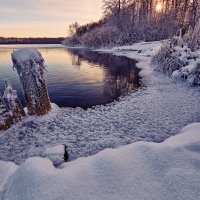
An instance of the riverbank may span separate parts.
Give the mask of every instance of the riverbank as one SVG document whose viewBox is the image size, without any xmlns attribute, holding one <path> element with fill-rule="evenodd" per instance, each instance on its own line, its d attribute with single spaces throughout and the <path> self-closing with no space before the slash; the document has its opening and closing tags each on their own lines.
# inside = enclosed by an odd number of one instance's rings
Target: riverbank
<svg viewBox="0 0 200 200">
<path fill-rule="evenodd" d="M 0 175 L 1 179 L 0 192 L 0 200 L 17 198 L 24 199 L 58 199 L 57 192 L 51 193 L 50 188 L 54 188 L 54 191 L 59 191 L 59 198 L 65 199 L 66 195 L 72 199 L 88 199 L 89 195 L 93 199 L 99 199 L 103 193 L 105 198 L 122 199 L 131 199 L 135 197 L 142 199 L 173 199 L 178 196 L 182 199 L 197 199 L 199 195 L 199 186 L 198 179 L 199 169 L 195 163 L 199 162 L 199 124 L 193 124 L 181 130 L 186 125 L 200 121 L 200 95 L 198 87 L 192 87 L 183 82 L 176 81 L 159 72 L 155 72 L 150 62 L 152 57 L 162 44 L 162 42 L 136 44 L 132 46 L 118 47 L 107 50 L 100 49 L 101 53 L 111 53 L 117 56 L 122 55 L 138 60 L 137 66 L 142 69 L 140 73 L 143 87 L 136 92 L 121 98 L 117 101 L 106 106 L 97 106 L 91 109 L 85 110 L 78 108 L 59 108 L 54 104 L 52 112 L 43 117 L 36 117 L 30 116 L 8 130 L 0 133 Z M 55 169 L 50 161 L 48 155 L 44 155 L 44 151 L 48 148 L 57 145 L 65 145 L 71 162 L 61 165 L 61 169 Z M 179 133 L 184 133 L 168 139 L 165 143 L 155 144 L 162 142 L 168 138 Z M 91 175 L 92 170 L 98 182 L 97 184 Z M 23 188 L 18 188 L 19 179 Z M 103 150 L 107 148 L 117 148 L 114 150 Z M 13 161 L 21 166 L 5 161 Z M 148 197 L 143 191 L 148 189 Z M 79 158 L 94 155 L 96 156 L 85 158 Z M 30 192 L 30 188 L 34 189 L 34 193 Z M 36 156 L 45 158 L 30 158 Z M 116 185 L 113 192 L 112 185 Z M 121 189 L 116 189 L 117 184 Z M 174 185 L 168 184 L 174 181 Z M 78 179 L 79 185 L 75 184 Z M 81 189 L 85 184 L 84 191 Z M 23 192 L 24 196 L 19 195 Z M 24 186 L 29 183 L 28 187 Z M 36 178 L 39 182 L 35 182 Z M 84 180 L 87 180 L 87 185 Z"/>
<path fill-rule="evenodd" d="M 140 73 L 142 77 L 141 81 L 143 86 L 136 92 L 121 98 L 117 101 L 106 106 L 97 106 L 91 109 L 85 110 L 78 108 L 62 108 L 57 112 L 44 118 L 30 117 L 6 131 L 0 133 L 0 160 L 13 161 L 19 164 L 24 162 L 28 158 L 34 156 L 40 156 L 46 147 L 63 144 L 67 147 L 69 154 L 69 160 L 73 160 L 81 157 L 93 155 L 106 148 L 115 148 L 138 141 L 146 141 L 161 142 L 173 135 L 178 133 L 182 127 L 191 123 L 200 121 L 200 96 L 198 87 L 191 87 L 182 82 L 178 82 L 160 73 L 154 71 L 150 65 L 150 61 L 156 50 L 160 48 L 162 42 L 154 42 L 150 43 L 142 43 L 132 46 L 120 47 L 108 50 L 104 50 L 104 53 L 112 53 L 116 55 L 124 55 L 138 60 L 137 66 L 142 69 Z"/>
</svg>

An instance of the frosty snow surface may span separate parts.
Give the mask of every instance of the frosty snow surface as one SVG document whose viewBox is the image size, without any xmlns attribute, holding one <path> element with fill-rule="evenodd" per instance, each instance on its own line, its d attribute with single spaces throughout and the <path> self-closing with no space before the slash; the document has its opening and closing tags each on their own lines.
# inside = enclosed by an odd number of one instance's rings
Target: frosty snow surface
<svg viewBox="0 0 200 200">
<path fill-rule="evenodd" d="M 7 160 L 14 161 L 19 164 L 23 162 L 29 157 L 42 155 L 45 148 L 57 145 L 66 144 L 69 155 L 69 160 L 73 160 L 77 158 L 92 155 L 106 148 L 115 148 L 138 141 L 148 141 L 161 142 L 172 135 L 177 134 L 182 127 L 190 123 L 200 121 L 200 97 L 199 88 L 190 86 L 184 82 L 176 81 L 160 73 L 153 71 L 153 67 L 149 66 L 151 58 L 160 47 L 163 42 L 153 42 L 151 43 L 142 43 L 131 46 L 121 47 L 101 51 L 112 53 L 116 55 L 122 55 L 139 60 L 137 66 L 141 68 L 142 83 L 144 87 L 140 88 L 138 91 L 123 98 L 119 101 L 106 106 L 97 106 L 93 109 L 83 110 L 79 108 L 74 109 L 70 108 L 65 108 L 59 109 L 54 104 L 52 112 L 48 115 L 42 118 L 34 117 L 29 117 L 6 131 L 0 133 L 0 156 L 1 160 Z"/>
<path fill-rule="evenodd" d="M 48 159 L 36 157 L 28 159 L 24 164 L 18 166 L 13 163 L 9 162 L 0 161 L 0 200 L 80 200 L 150 200 L 173 200 L 177 199 L 186 200 L 198 200 L 200 196 L 200 187 L 199 183 L 200 177 L 200 145 L 200 123 L 196 123 L 188 126 L 183 129 L 180 134 L 172 137 L 164 142 L 159 144 L 149 142 L 138 142 L 115 150 L 107 149 L 94 156 L 86 158 L 81 158 L 72 162 L 63 164 L 60 169 L 56 169 Z"/>
</svg>

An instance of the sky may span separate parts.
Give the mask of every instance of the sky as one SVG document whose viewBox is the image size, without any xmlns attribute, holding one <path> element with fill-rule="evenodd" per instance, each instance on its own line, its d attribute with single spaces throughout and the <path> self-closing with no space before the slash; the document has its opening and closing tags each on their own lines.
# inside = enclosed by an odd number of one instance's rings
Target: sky
<svg viewBox="0 0 200 200">
<path fill-rule="evenodd" d="M 7 37 L 56 37 L 60 36 L 62 37 L 67 35 L 68 25 L 76 21 L 80 24 L 91 22 L 100 19 L 102 15 L 102 0 L 0 0 L 0 36 Z"/>
</svg>

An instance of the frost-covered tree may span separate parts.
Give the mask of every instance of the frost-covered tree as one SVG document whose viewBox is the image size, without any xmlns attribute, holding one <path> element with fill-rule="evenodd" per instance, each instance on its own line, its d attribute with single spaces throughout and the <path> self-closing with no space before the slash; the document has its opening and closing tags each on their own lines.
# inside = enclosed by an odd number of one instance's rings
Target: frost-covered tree
<svg viewBox="0 0 200 200">
<path fill-rule="evenodd" d="M 200 49 L 200 18 L 199 20 L 196 24 L 194 29 L 192 33 L 191 31 L 191 36 L 188 41 L 188 45 L 193 51 L 199 49 Z"/>
<path fill-rule="evenodd" d="M 92 23 L 89 25 L 79 26 L 75 34 L 69 37 L 65 42 L 69 45 L 73 45 L 73 42 L 80 45 L 91 46 L 97 47 L 97 45 L 91 44 L 91 40 L 90 36 L 95 39 L 95 35 L 101 32 L 98 36 L 98 46 L 107 46 L 130 44 L 142 40 L 146 41 L 159 40 L 171 38 L 176 34 L 177 30 L 183 29 L 182 30 L 183 35 L 187 31 L 190 25 L 193 29 L 200 16 L 200 0 L 104 0 L 103 3 L 104 14 L 103 19 L 103 23 L 96 27 Z M 104 36 L 107 35 L 108 39 L 106 41 Z M 84 30 L 80 34 L 79 30 Z M 99 36 L 101 34 L 102 38 Z M 85 28 L 90 27 L 92 28 Z"/>
<path fill-rule="evenodd" d="M 25 118 L 25 113 L 23 108 L 18 97 L 17 92 L 18 91 L 14 90 L 11 84 L 7 79 L 5 82 L 5 89 L 3 97 L 3 100 L 7 108 L 12 116 L 13 120 L 13 122 L 17 122 L 21 120 L 24 116 Z"/>
<path fill-rule="evenodd" d="M 51 107 L 47 89 L 45 75 L 44 73 L 45 69 L 44 60 L 39 52 L 34 48 L 23 48 L 12 53 L 13 66 L 15 70 L 16 69 L 19 76 L 23 88 L 25 100 L 29 114 L 34 115 L 36 115 L 40 116 L 46 114 L 50 111 Z"/>
</svg>

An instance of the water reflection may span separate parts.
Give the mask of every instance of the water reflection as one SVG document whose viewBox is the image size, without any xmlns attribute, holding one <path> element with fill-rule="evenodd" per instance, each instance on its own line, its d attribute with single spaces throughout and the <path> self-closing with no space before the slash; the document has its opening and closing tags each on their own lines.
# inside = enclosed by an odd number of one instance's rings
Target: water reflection
<svg viewBox="0 0 200 200">
<path fill-rule="evenodd" d="M 136 90 L 139 86 L 139 77 L 138 75 L 139 69 L 135 67 L 135 61 L 129 59 L 125 57 L 119 57 L 107 54 L 101 54 L 84 49 L 48 48 L 38 48 L 46 62 L 48 72 L 47 76 L 49 94 L 51 101 L 62 107 L 79 107 L 86 108 L 101 104 L 107 104 L 132 91 Z M 7 78 L 13 82 L 15 87 L 17 90 L 21 100 L 23 101 L 23 95 L 17 74 L 12 69 L 11 54 L 14 47 L 4 49 L 0 46 L 0 92 L 2 92 L 4 88 L 3 79 Z"/>
<path fill-rule="evenodd" d="M 135 91 L 139 86 L 139 75 L 138 77 L 139 69 L 135 66 L 136 62 L 135 61 L 125 57 L 119 56 L 115 56 L 108 54 L 102 54 L 84 49 L 69 49 L 69 50 L 72 54 L 72 65 L 80 68 L 81 66 L 81 61 L 84 61 L 88 62 L 93 65 L 100 66 L 104 69 L 105 73 L 103 90 L 108 102 L 111 102 L 117 99 L 121 96 L 126 95 L 131 92 Z"/>
</svg>

